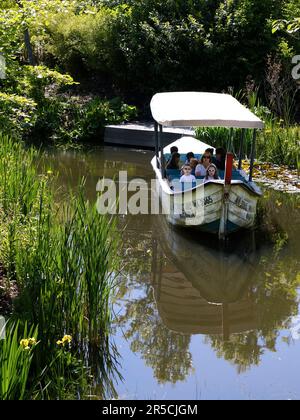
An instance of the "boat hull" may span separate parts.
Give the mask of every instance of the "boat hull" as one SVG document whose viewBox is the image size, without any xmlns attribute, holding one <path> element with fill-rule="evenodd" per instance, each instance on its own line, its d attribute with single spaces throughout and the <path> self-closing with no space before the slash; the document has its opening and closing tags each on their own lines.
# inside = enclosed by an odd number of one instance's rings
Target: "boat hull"
<svg viewBox="0 0 300 420">
<path fill-rule="evenodd" d="M 224 185 L 212 183 L 203 184 L 189 191 L 179 194 L 169 194 L 162 188 L 159 180 L 157 180 L 157 188 L 162 204 L 162 209 L 168 220 L 173 226 L 193 227 L 208 233 L 219 234 L 224 203 Z M 249 229 L 255 225 L 258 196 L 252 193 L 241 184 L 234 184 L 229 188 L 228 205 L 228 215 L 226 225 L 226 233 L 232 233 L 241 229 Z M 194 210 L 189 211 L 189 207 Z"/>
</svg>

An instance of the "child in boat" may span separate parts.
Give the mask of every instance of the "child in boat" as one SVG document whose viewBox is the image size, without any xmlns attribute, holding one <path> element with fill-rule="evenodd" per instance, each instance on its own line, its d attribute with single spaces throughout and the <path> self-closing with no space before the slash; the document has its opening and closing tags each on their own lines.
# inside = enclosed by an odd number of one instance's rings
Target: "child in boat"
<svg viewBox="0 0 300 420">
<path fill-rule="evenodd" d="M 220 178 L 218 174 L 218 170 L 215 164 L 210 164 L 207 169 L 207 173 L 205 178 L 205 182 L 211 181 L 214 180 L 219 180 Z"/>
<path fill-rule="evenodd" d="M 190 164 L 185 164 L 182 169 L 184 175 L 180 178 L 180 182 L 183 183 L 191 183 L 196 182 L 196 179 L 194 175 L 192 175 L 192 168 Z"/>
</svg>

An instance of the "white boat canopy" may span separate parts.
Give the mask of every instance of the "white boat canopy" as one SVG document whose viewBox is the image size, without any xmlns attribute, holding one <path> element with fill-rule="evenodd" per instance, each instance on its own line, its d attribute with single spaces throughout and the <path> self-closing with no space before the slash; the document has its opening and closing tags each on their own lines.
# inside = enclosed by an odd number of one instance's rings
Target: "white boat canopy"
<svg viewBox="0 0 300 420">
<path fill-rule="evenodd" d="M 208 93 L 200 92 L 174 92 L 170 93 L 158 93 L 152 98 L 151 105 L 152 116 L 157 123 L 166 127 L 222 127 L 250 129 L 264 129 L 264 123 L 260 119 L 233 97 L 227 94 Z"/>
</svg>

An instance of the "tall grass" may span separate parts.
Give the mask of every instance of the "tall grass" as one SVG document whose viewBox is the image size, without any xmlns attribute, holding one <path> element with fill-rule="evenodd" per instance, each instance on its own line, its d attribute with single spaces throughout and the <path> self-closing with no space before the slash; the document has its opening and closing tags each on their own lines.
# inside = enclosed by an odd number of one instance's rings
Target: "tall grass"
<svg viewBox="0 0 300 420">
<path fill-rule="evenodd" d="M 257 159 L 264 162 L 268 162 L 280 165 L 286 165 L 290 167 L 297 168 L 300 172 L 300 127 L 297 125 L 285 125 L 284 121 L 277 119 L 270 114 L 266 113 L 262 117 L 265 123 L 265 130 L 258 131 L 257 142 Z M 224 147 L 228 150 L 230 149 L 238 156 L 241 136 L 241 130 L 237 129 L 233 131 L 233 136 L 231 140 L 231 129 L 218 128 L 198 128 L 196 131 L 196 137 L 202 141 L 214 147 Z M 247 159 L 250 156 L 252 137 L 251 129 L 246 131 L 245 142 L 244 155 Z M 232 139 L 232 147 L 230 147 Z"/>
<path fill-rule="evenodd" d="M 28 379 L 34 353 L 36 349 L 28 343 L 28 347 L 21 345 L 21 337 L 27 340 L 27 338 L 37 340 L 37 329 L 32 327 L 28 332 L 27 325 L 24 328 L 21 336 L 19 324 L 6 326 L 6 331 L 2 340 L 0 340 L 0 400 L 23 400 L 26 396 L 26 386 L 28 383 Z"/>
<path fill-rule="evenodd" d="M 24 150 L 23 146 L 6 137 L 1 137 L 0 144 L 0 225 L 2 240 L 0 246 L 0 260 L 8 272 L 8 280 L 16 280 L 21 294 L 15 303 L 13 318 L 29 325 L 38 325 L 40 341 L 33 363 L 36 380 L 32 385 L 36 398 L 63 398 L 64 393 L 75 392 L 73 383 L 82 383 L 83 366 L 89 366 L 92 353 L 96 353 L 100 368 L 97 372 L 96 382 L 105 388 L 103 381 L 108 379 L 114 372 L 117 354 L 111 354 L 110 335 L 110 326 L 112 318 L 111 305 L 111 297 L 115 287 L 114 276 L 118 266 L 117 250 L 118 238 L 114 221 L 98 214 L 95 206 L 84 200 L 83 184 L 76 195 L 70 195 L 69 202 L 59 207 L 55 203 L 51 186 L 51 174 L 39 175 L 35 169 L 40 154 L 32 149 Z M 72 361 L 67 368 L 61 368 L 64 352 L 57 356 L 58 347 L 57 341 L 66 334 L 72 335 Z M 64 380 L 59 379 L 63 370 Z"/>
</svg>

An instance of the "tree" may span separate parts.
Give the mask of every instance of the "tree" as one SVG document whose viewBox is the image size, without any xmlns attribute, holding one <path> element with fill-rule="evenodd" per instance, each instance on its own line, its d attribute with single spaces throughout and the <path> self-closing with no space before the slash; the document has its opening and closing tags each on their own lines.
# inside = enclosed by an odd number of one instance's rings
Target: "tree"
<svg viewBox="0 0 300 420">
<path fill-rule="evenodd" d="M 33 52 L 32 44 L 31 43 L 29 29 L 26 23 L 25 13 L 23 18 L 24 30 L 24 39 L 25 45 L 27 52 L 30 65 L 34 66 L 36 63 Z M 23 13 L 24 9 L 23 4 L 21 0 L 16 0 L 16 1 L 17 4 Z"/>
</svg>

